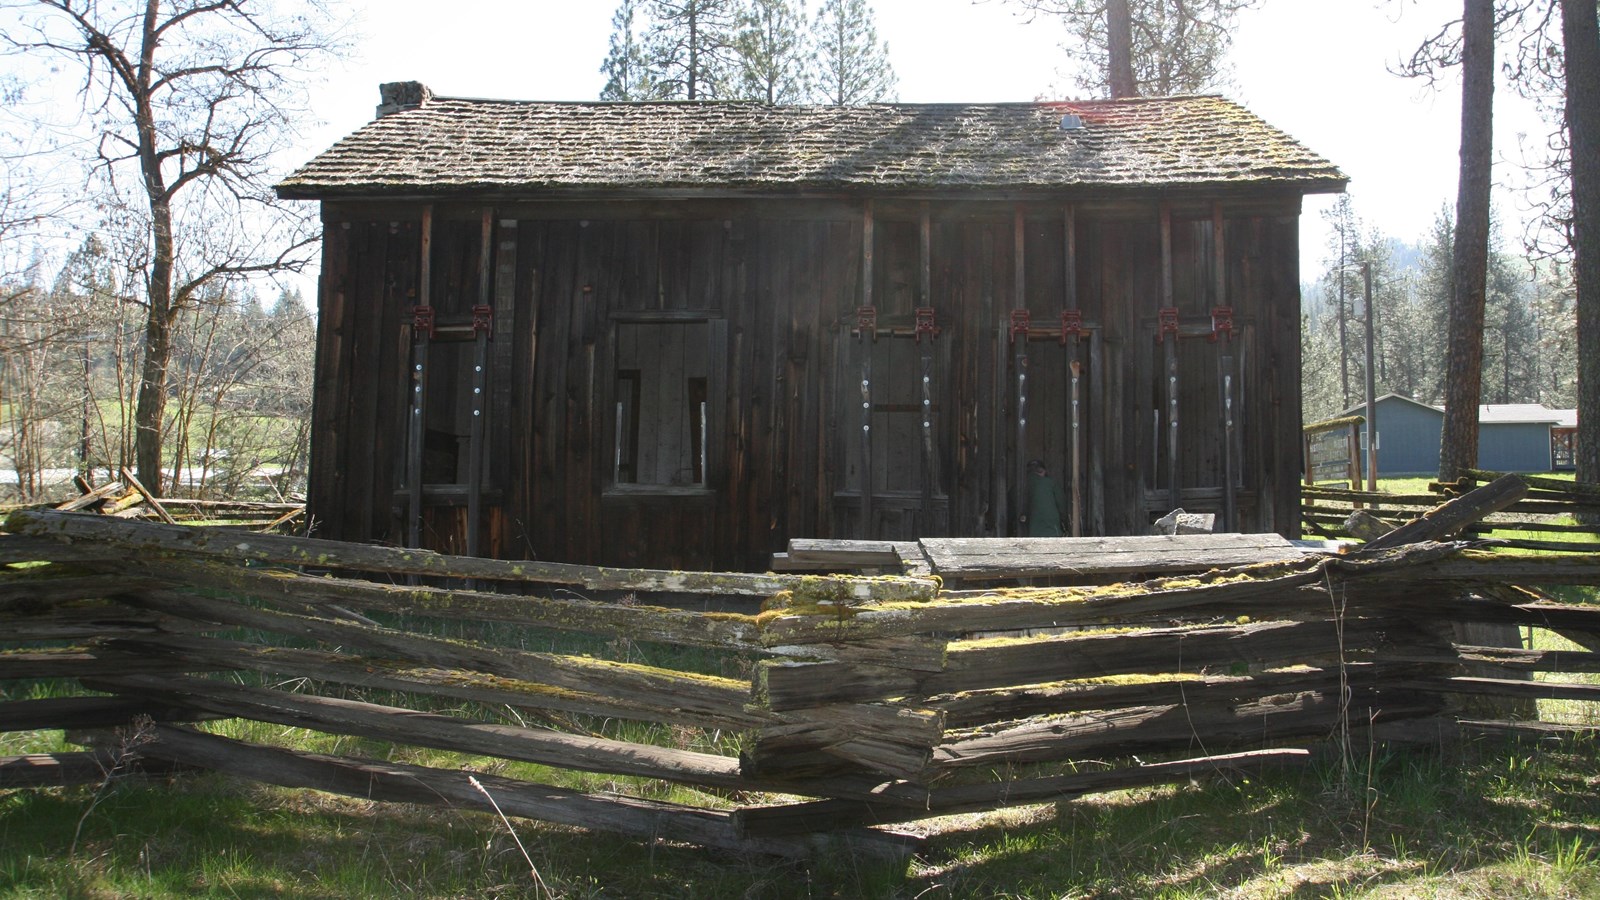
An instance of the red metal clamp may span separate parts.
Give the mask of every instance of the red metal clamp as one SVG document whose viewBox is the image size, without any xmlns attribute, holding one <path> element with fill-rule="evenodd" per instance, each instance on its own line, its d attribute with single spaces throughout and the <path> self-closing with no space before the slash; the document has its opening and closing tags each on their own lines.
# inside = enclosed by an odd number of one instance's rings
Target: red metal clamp
<svg viewBox="0 0 1600 900">
<path fill-rule="evenodd" d="M 915 322 L 914 337 L 919 344 L 925 333 L 931 341 L 939 335 L 941 330 L 936 323 L 936 315 L 934 307 L 920 307 L 915 309 Z"/>
<path fill-rule="evenodd" d="M 413 336 L 426 332 L 429 339 L 435 338 L 435 312 L 433 307 L 420 305 L 413 308 Z"/>
<path fill-rule="evenodd" d="M 473 305 L 472 310 L 472 324 L 474 336 L 481 332 L 492 340 L 493 334 L 493 307 L 488 305 Z"/>
<path fill-rule="evenodd" d="M 875 307 L 869 306 L 865 306 L 857 308 L 857 334 L 858 338 L 869 334 L 875 342 L 877 338 L 877 311 Z"/>
<path fill-rule="evenodd" d="M 1213 343 L 1217 342 L 1219 336 L 1223 337 L 1227 342 L 1231 342 L 1234 331 L 1233 314 L 1233 307 L 1214 307 L 1211 312 L 1212 320 L 1212 333 L 1207 340 Z"/>
<path fill-rule="evenodd" d="M 1165 307 L 1158 310 L 1158 325 L 1155 339 L 1158 344 L 1163 343 L 1166 335 L 1171 334 L 1176 341 L 1180 335 L 1179 309 L 1175 307 Z"/>
<path fill-rule="evenodd" d="M 1061 344 L 1065 345 L 1069 336 L 1075 341 L 1080 337 L 1088 336 L 1089 332 L 1083 328 L 1082 310 L 1064 310 L 1059 314 L 1061 323 L 1059 340 Z"/>
<path fill-rule="evenodd" d="M 1031 330 L 1031 312 L 1027 309 L 1015 309 L 1010 314 L 1010 342 L 1015 343 L 1018 336 L 1021 335 L 1025 342 L 1028 338 Z"/>
</svg>

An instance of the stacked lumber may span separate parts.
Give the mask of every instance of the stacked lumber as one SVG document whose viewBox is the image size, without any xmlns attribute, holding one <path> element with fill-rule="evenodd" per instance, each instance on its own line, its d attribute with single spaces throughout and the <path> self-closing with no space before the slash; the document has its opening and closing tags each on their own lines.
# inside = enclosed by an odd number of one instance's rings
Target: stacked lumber
<svg viewBox="0 0 1600 900">
<path fill-rule="evenodd" d="M 1119 541 L 1026 547 L 1015 542 L 933 541 L 872 547 L 790 545 L 799 565 L 820 565 L 820 557 L 972 579 L 956 590 L 929 576 L 665 572 L 484 559 L 57 512 L 13 513 L 0 536 L 0 679 L 67 679 L 78 696 L 0 702 L 0 728 L 67 728 L 89 748 L 80 757 L 0 759 L 0 787 L 103 780 L 108 757 L 129 773 L 215 769 L 262 781 L 390 800 L 488 809 L 471 770 L 517 763 L 698 788 L 700 802 L 662 803 L 647 794 L 584 793 L 504 772 L 478 778 L 509 814 L 744 851 L 809 855 L 826 834 L 879 854 L 904 855 L 915 843 L 885 825 L 1305 761 L 1329 736 L 1367 730 L 1388 738 L 1533 729 L 1483 712 L 1484 697 L 1524 706 L 1534 698 L 1600 699 L 1582 679 L 1529 680 L 1531 674 L 1600 672 L 1600 608 L 1551 602 L 1534 584 L 1600 584 L 1600 554 L 1508 556 L 1449 538 L 1523 499 L 1526 483 L 1503 480 L 1463 495 L 1347 554 L 1310 553 L 1257 536 L 1163 536 L 1173 572 L 1135 583 L 1121 578 L 1155 565 L 1149 552 Z M 206 730 L 212 719 L 244 719 L 462 755 L 450 770 L 229 740 Z M 1495 645 L 1480 636 L 1512 626 L 1552 628 L 1588 650 L 1554 652 Z M 765 598 L 759 613 L 705 613 L 638 600 L 671 594 Z M 1100 581 L 1069 586 L 978 586 L 1084 566 L 1093 550 Z M 991 774 L 1055 763 L 1019 779 Z M 1228 565 L 1196 572 L 1211 557 Z"/>
<path fill-rule="evenodd" d="M 271 532 L 286 528 L 304 519 L 305 503 L 279 503 L 233 500 L 207 500 L 183 498 L 156 498 L 129 469 L 123 468 L 121 480 L 114 479 L 95 487 L 81 475 L 73 479 L 81 494 L 52 507 L 58 511 L 86 511 L 119 518 L 154 518 L 164 523 L 228 521 L 224 527 Z"/>
</svg>

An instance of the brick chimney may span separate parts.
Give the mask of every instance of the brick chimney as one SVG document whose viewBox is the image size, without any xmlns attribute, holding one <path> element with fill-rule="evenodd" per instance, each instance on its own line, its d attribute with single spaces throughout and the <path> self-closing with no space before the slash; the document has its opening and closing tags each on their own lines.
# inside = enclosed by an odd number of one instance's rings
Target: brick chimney
<svg viewBox="0 0 1600 900">
<path fill-rule="evenodd" d="M 414 81 L 404 81 L 380 84 L 380 103 L 376 108 L 376 117 L 381 118 L 389 114 L 423 106 L 433 97 L 432 91 L 424 84 Z"/>
</svg>

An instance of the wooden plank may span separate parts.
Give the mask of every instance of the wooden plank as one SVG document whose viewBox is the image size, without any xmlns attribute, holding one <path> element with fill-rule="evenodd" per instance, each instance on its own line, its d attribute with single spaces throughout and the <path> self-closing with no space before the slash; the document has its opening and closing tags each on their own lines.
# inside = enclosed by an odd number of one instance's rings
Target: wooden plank
<svg viewBox="0 0 1600 900">
<path fill-rule="evenodd" d="M 1463 732 L 1470 734 L 1520 737 L 1526 737 L 1545 740 L 1566 741 L 1576 737 L 1592 737 L 1600 732 L 1600 726 L 1574 725 L 1544 722 L 1488 720 L 1462 720 L 1456 723 Z"/>
<path fill-rule="evenodd" d="M 117 604 L 64 608 L 50 606 L 40 607 L 19 604 L 14 607 L 0 607 L 0 634 L 8 642 L 57 641 L 149 634 L 163 631 L 192 631 L 199 627 L 192 623 Z"/>
<path fill-rule="evenodd" d="M 946 727 L 953 729 L 971 728 L 998 722 L 1065 713 L 1136 706 L 1194 703 L 1207 704 L 1301 691 L 1338 691 L 1342 673 L 1331 669 L 1312 669 L 1303 671 L 1276 672 L 1237 676 L 1199 674 L 1125 683 L 1091 680 L 962 692 L 931 698 L 926 705 L 946 712 Z M 1394 666 L 1359 662 L 1346 664 L 1344 683 L 1359 690 L 1369 690 L 1393 673 L 1417 674 L 1418 665 Z"/>
<path fill-rule="evenodd" d="M 152 569 L 180 578 L 188 588 L 210 588 L 266 601 L 288 610 L 335 618 L 341 617 L 332 604 L 348 609 L 515 624 L 628 637 L 633 639 L 712 648 L 760 649 L 759 618 L 737 613 L 706 614 L 648 605 L 634 605 L 552 597 L 379 584 L 356 579 L 303 576 L 295 573 L 182 561 L 170 561 Z"/>
<path fill-rule="evenodd" d="M 142 749 L 142 754 L 287 787 L 306 788 L 378 801 L 493 812 L 497 808 L 508 815 L 594 830 L 615 832 L 652 840 L 669 835 L 675 840 L 728 850 L 800 857 L 811 855 L 817 844 L 811 839 L 749 839 L 738 836 L 728 813 L 615 795 L 598 795 L 454 769 L 448 770 L 305 753 L 259 746 L 169 726 L 157 726 L 158 740 Z M 865 831 L 844 835 L 858 851 L 903 859 L 915 846 L 914 840 L 883 832 Z"/>
<path fill-rule="evenodd" d="M 916 546 L 916 542 L 904 541 L 850 540 L 791 538 L 788 543 L 788 557 L 791 562 L 810 564 L 837 565 L 844 569 L 874 567 L 898 567 L 901 562 L 901 554 L 905 545 Z"/>
<path fill-rule="evenodd" d="M 122 471 L 123 479 L 143 497 L 145 503 L 150 506 L 164 523 L 171 525 L 177 524 L 169 512 L 164 508 L 155 495 L 142 484 L 132 471 L 123 466 Z"/>
<path fill-rule="evenodd" d="M 1386 654 L 1387 660 L 1441 664 L 1467 663 L 1475 665 L 1490 665 L 1516 672 L 1600 673 L 1600 653 L 1587 650 L 1533 650 L 1517 648 L 1465 645 L 1458 645 L 1447 651 L 1403 648 Z"/>
<path fill-rule="evenodd" d="M 0 789 L 59 787 L 104 783 L 116 778 L 135 776 L 168 776 L 184 768 L 165 762 L 118 754 L 109 750 L 0 756 Z"/>
<path fill-rule="evenodd" d="M 156 721 L 192 722 L 212 719 L 218 716 L 185 707 L 142 699 L 113 696 L 75 696 L 0 702 L 0 729 L 12 731 L 51 729 L 104 728 L 121 727 L 140 717 L 147 717 Z"/>
<path fill-rule="evenodd" d="M 926 791 L 920 803 L 902 805 L 882 798 L 872 803 L 838 800 L 747 808 L 733 813 L 740 832 L 754 837 L 805 833 L 828 826 L 900 823 L 966 812 L 986 811 L 1013 806 L 1065 801 L 1088 794 L 1190 780 L 1207 775 L 1241 775 L 1285 765 L 1303 765 L 1311 761 L 1311 752 L 1301 749 L 1271 749 L 1062 775 L 941 788 Z"/>
<path fill-rule="evenodd" d="M 1600 685 L 1585 683 L 1566 683 L 1549 681 L 1493 678 L 1468 676 L 1458 676 L 1443 678 L 1419 678 L 1397 683 L 1396 687 L 1407 690 L 1468 694 L 1478 696 L 1497 696 L 1527 699 L 1573 700 L 1595 702 L 1600 700 Z"/>
<path fill-rule="evenodd" d="M 829 619 L 818 616 L 777 616 L 765 622 L 762 639 L 772 645 L 826 641 L 852 641 L 870 638 L 936 633 L 964 634 L 981 631 L 1006 631 L 1091 624 L 1109 619 L 1127 621 L 1166 614 L 1280 598 L 1286 602 L 1313 604 L 1326 600 L 1320 584 L 1325 575 L 1317 565 L 1283 575 L 1231 581 L 1221 579 L 1179 586 L 1156 581 L 1137 586 L 1106 585 L 1078 588 L 1013 589 L 1002 595 L 952 593 L 942 600 L 907 608 L 878 610 L 868 606 L 853 610 L 851 615 Z"/>
<path fill-rule="evenodd" d="M 27 536 L 10 533 L 0 533 L 0 565 L 23 563 L 50 562 L 60 563 L 114 561 L 125 558 L 126 553 L 112 546 L 71 541 L 52 537 Z"/>
<path fill-rule="evenodd" d="M 1140 572 L 1184 572 L 1258 563 L 1290 561 L 1303 557 L 1305 552 L 1277 534 L 1202 535 L 1154 535 L 1122 537 L 980 539 L 976 538 L 929 539 L 919 542 L 935 573 L 943 578 L 1022 578 L 1061 574 L 1083 575 Z"/>
<path fill-rule="evenodd" d="M 177 660 L 145 658 L 107 650 L 89 650 L 79 646 L 33 650 L 14 650 L 0 651 L 0 680 L 52 678 L 75 678 L 133 673 L 158 673 L 226 670 L 234 667 L 192 664 Z"/>
<path fill-rule="evenodd" d="M 932 769 L 944 770 L 1080 758 L 1097 753 L 1123 754 L 1191 746 L 1197 740 L 1212 748 L 1256 744 L 1301 737 L 1326 736 L 1346 715 L 1353 728 L 1433 716 L 1440 705 L 1426 698 L 1406 698 L 1401 695 L 1343 705 L 1337 694 L 1305 693 L 1231 705 L 1159 705 L 1071 715 L 990 733 L 956 737 L 935 750 Z"/>
<path fill-rule="evenodd" d="M 215 680 L 178 676 L 127 676 L 93 679 L 91 686 L 227 716 L 451 751 L 524 761 L 582 771 L 660 779 L 674 782 L 728 788 L 745 787 L 737 758 L 558 732 L 497 724 L 352 700 L 237 685 Z"/>
<path fill-rule="evenodd" d="M 85 509 L 101 501 L 121 493 L 124 489 L 123 484 L 114 480 L 83 493 L 52 508 L 61 511 L 73 511 Z"/>
<path fill-rule="evenodd" d="M 357 623 L 248 607 L 242 604 L 173 592 L 149 592 L 139 599 L 141 604 L 167 613 L 246 628 L 256 628 L 342 646 L 362 648 L 379 655 L 449 668 L 470 670 L 589 693 L 607 693 L 637 704 L 690 709 L 705 715 L 736 716 L 749 700 L 747 683 L 710 676 L 692 675 L 655 667 L 622 664 L 594 658 L 493 647 L 469 641 L 430 637 Z"/>
<path fill-rule="evenodd" d="M 926 579 L 902 579 L 688 572 L 640 569 L 615 569 L 564 563 L 494 560 L 441 554 L 419 549 L 387 547 L 275 535 L 252 535 L 243 539 L 237 531 L 116 521 L 100 516 L 42 511 L 16 511 L 5 520 L 5 530 L 39 537 L 54 536 L 112 542 L 128 557 L 190 553 L 217 559 L 408 574 L 538 583 L 573 584 L 595 589 L 771 596 L 784 590 L 807 594 L 824 593 L 848 600 L 926 599 L 936 593 L 937 583 Z"/>
<path fill-rule="evenodd" d="M 1513 505 L 1527 493 L 1529 485 L 1516 475 L 1507 475 L 1489 484 L 1448 501 L 1434 510 L 1392 532 L 1367 543 L 1366 549 L 1381 549 L 1419 541 L 1444 539 L 1469 524 L 1491 513 L 1499 511 Z"/>
<path fill-rule="evenodd" d="M 53 605 L 65 602 L 108 598 L 120 593 L 134 591 L 158 585 L 160 581 L 148 578 L 137 578 L 114 574 L 68 574 L 56 576 L 48 572 L 38 576 L 29 573 L 15 576 L 0 575 L 0 605 Z"/>
<path fill-rule="evenodd" d="M 950 644 L 945 671 L 920 681 L 920 690 L 932 694 L 1126 674 L 1199 672 L 1232 666 L 1308 661 L 1316 658 L 1370 650 L 1384 635 L 1383 626 L 1363 620 L 1344 622 L 1342 629 L 1329 621 L 1289 622 L 1154 629 L 1140 632 L 1074 633 L 1045 638 L 985 640 Z"/>
<path fill-rule="evenodd" d="M 827 778 L 842 772 L 866 772 L 893 778 L 915 779 L 925 771 L 934 746 L 942 738 L 944 718 L 938 711 L 852 704 L 829 706 L 794 712 L 784 724 L 764 728 L 741 755 L 745 774 L 753 778 Z"/>
<path fill-rule="evenodd" d="M 116 650 L 274 674 L 292 678 L 307 678 L 371 689 L 386 690 L 528 709 L 546 709 L 587 715 L 708 728 L 751 729 L 782 721 L 751 706 L 728 714 L 712 714 L 689 708 L 642 702 L 612 693 L 591 693 L 482 672 L 346 653 L 281 647 L 268 647 L 202 637 L 164 636 L 160 638 L 121 640 L 110 644 Z"/>
</svg>

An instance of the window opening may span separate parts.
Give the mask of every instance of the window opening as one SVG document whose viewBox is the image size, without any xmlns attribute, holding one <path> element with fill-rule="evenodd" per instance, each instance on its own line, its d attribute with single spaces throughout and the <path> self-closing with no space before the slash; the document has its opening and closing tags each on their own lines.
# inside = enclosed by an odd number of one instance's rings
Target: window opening
<svg viewBox="0 0 1600 900">
<path fill-rule="evenodd" d="M 667 486 L 702 486 L 707 485 L 709 412 L 710 326 L 706 321 L 678 322 L 618 323 L 615 368 L 614 483 Z"/>
</svg>

